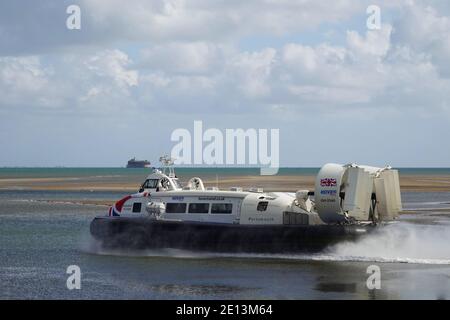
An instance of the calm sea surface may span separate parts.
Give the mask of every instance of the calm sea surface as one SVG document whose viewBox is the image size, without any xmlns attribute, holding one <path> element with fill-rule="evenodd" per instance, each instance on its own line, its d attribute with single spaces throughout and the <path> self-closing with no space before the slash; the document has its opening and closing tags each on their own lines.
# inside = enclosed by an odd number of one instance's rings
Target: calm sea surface
<svg viewBox="0 0 450 320">
<path fill-rule="evenodd" d="M 0 168 L 0 178 L 36 178 L 59 177 L 84 177 L 88 176 L 92 177 L 119 176 L 144 176 L 151 172 L 151 168 L 139 169 L 113 168 Z M 189 168 L 176 168 L 178 176 L 209 175 L 260 175 L 260 168 L 226 167 L 214 167 L 202 168 L 193 167 Z M 431 175 L 450 175 L 450 168 L 399 168 L 400 175 L 414 175 L 418 174 Z M 316 175 L 320 168 L 280 168 L 277 175 Z"/>
<path fill-rule="evenodd" d="M 106 207 L 67 203 L 63 200 L 116 199 L 122 196 L 121 192 L 26 191 L 14 190 L 0 190 L 0 298 L 50 299 L 108 299 L 112 298 L 163 299 L 323 299 L 450 299 L 450 215 L 444 210 L 450 208 L 450 193 L 402 193 L 405 209 L 424 211 L 419 214 L 404 214 L 400 221 L 356 243 L 344 243 L 313 255 L 282 255 L 197 253 L 170 249 L 140 252 L 106 252 L 89 236 L 89 223 L 94 216 L 105 214 Z M 149 171 L 141 170 L 131 171 L 123 169 L 40 169 L 0 169 L 0 178 L 23 177 L 43 177 L 96 176 L 144 175 Z M 82 290 L 68 290 L 66 286 L 68 265 L 79 265 L 82 273 Z M 372 264 L 381 268 L 381 290 L 370 290 L 366 288 L 367 268 Z M 403 169 L 400 174 L 444 174 L 450 174 L 450 169 Z M 281 174 L 314 174 L 318 169 L 289 169 L 281 169 Z M 198 175 L 206 173 L 200 169 L 179 169 L 177 175 L 191 175 L 197 170 Z M 233 169 L 232 174 L 244 174 L 249 169 Z M 60 200 L 55 203 L 41 200 Z"/>
</svg>

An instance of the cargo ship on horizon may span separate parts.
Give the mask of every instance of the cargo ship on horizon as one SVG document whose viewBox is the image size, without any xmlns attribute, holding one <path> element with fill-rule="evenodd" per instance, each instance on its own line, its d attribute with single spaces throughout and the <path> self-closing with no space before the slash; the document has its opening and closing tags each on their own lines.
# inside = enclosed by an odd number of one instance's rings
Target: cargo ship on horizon
<svg viewBox="0 0 450 320">
<path fill-rule="evenodd" d="M 151 167 L 151 163 L 149 161 L 145 160 L 136 160 L 135 156 L 134 158 L 130 159 L 127 164 L 126 167 L 127 168 L 149 168 Z"/>
</svg>

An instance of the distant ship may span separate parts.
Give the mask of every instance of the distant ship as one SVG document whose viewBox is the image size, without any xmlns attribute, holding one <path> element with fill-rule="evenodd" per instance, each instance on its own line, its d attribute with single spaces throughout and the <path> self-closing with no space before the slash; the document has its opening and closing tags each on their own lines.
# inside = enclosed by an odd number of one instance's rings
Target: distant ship
<svg viewBox="0 0 450 320">
<path fill-rule="evenodd" d="M 147 168 L 151 167 L 151 163 L 149 161 L 145 160 L 136 160 L 136 158 L 133 158 L 128 161 L 126 168 Z"/>
</svg>

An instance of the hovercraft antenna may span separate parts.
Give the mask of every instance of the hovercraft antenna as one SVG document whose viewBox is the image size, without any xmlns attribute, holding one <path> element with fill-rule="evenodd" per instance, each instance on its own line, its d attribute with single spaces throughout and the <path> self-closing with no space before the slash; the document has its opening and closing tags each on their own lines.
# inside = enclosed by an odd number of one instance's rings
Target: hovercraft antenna
<svg viewBox="0 0 450 320">
<path fill-rule="evenodd" d="M 162 166 L 161 168 L 163 173 L 169 177 L 170 178 L 174 178 L 176 177 L 173 165 L 174 165 L 175 158 L 172 158 L 167 155 L 164 155 L 160 157 L 159 160 L 160 161 Z"/>
</svg>

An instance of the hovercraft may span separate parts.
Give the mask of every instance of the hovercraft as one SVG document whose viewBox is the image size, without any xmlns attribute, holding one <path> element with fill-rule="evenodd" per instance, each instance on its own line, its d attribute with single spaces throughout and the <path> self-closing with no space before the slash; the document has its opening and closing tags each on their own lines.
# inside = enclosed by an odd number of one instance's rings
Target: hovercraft
<svg viewBox="0 0 450 320">
<path fill-rule="evenodd" d="M 186 186 L 182 186 L 174 172 L 173 160 L 167 157 L 162 157 L 163 168 L 153 170 L 142 185 L 138 193 L 123 198 L 110 207 L 107 215 L 94 218 L 90 226 L 91 234 L 107 248 L 136 249 L 154 249 L 171 248 L 218 252 L 294 253 L 299 252 L 316 252 L 338 242 L 358 239 L 377 229 L 379 225 L 395 220 L 402 209 L 398 171 L 388 166 L 381 168 L 351 164 L 344 165 L 334 164 L 326 164 L 320 170 L 315 181 L 315 190 L 299 190 L 295 193 L 283 192 L 265 192 L 260 188 L 251 188 L 247 190 L 237 187 L 226 190 L 220 190 L 215 187 L 205 187 L 201 179 L 197 177 L 190 179 Z"/>
</svg>

